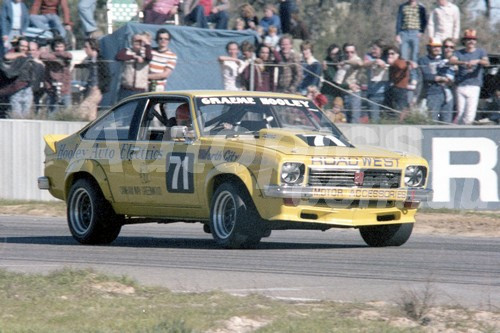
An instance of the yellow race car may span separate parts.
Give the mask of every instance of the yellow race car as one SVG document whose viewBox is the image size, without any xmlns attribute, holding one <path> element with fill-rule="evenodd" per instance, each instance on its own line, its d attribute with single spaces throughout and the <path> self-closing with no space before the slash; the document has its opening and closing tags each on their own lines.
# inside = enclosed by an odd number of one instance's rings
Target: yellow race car
<svg viewBox="0 0 500 333">
<path fill-rule="evenodd" d="M 372 147 L 355 147 L 312 101 L 301 96 L 275 93 L 209 91 L 178 91 L 174 92 L 139 94 L 123 100 L 100 117 L 72 135 L 48 135 L 44 137 L 46 143 L 44 176 L 38 179 L 39 189 L 48 189 L 53 196 L 66 201 L 68 226 L 74 238 L 82 244 L 101 244 L 114 242 L 124 224 L 151 222 L 201 222 L 219 246 L 226 248 L 253 248 L 273 230 L 290 229 L 326 230 L 332 228 L 358 228 L 364 241 L 370 246 L 401 246 L 411 235 L 416 211 L 420 203 L 430 198 L 432 190 L 426 188 L 429 166 L 423 158 Z"/>
</svg>

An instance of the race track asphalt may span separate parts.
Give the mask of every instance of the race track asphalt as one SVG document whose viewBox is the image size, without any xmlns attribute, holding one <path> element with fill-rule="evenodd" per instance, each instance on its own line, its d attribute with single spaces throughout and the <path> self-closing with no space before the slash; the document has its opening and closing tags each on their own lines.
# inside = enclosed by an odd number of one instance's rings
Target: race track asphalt
<svg viewBox="0 0 500 333">
<path fill-rule="evenodd" d="M 321 299 L 340 301 L 380 301 L 397 302 L 404 292 L 413 291 L 421 293 L 429 287 L 439 304 L 481 308 L 500 305 L 500 239 L 414 234 L 403 247 L 370 248 L 365 245 L 357 230 L 301 231 L 274 231 L 270 238 L 264 238 L 256 250 L 225 250 L 217 247 L 209 234 L 203 233 L 201 224 L 174 223 L 169 225 L 149 224 L 125 226 L 117 240 L 108 246 L 86 246 L 78 244 L 71 236 L 63 218 L 0 215 L 0 268 L 21 272 L 44 273 L 65 267 L 80 268 L 93 268 L 99 271 L 116 275 L 128 275 L 145 284 L 165 286 L 174 291 L 195 292 L 218 290 L 240 295 L 258 293 L 277 298 L 302 300 Z"/>
</svg>

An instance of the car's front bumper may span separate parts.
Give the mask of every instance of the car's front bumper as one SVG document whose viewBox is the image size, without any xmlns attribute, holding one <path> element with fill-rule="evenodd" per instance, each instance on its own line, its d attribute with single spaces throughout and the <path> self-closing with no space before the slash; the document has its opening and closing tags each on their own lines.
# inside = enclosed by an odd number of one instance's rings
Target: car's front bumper
<svg viewBox="0 0 500 333">
<path fill-rule="evenodd" d="M 264 189 L 264 193 L 266 197 L 301 199 L 329 199 L 352 200 L 369 200 L 400 201 L 423 202 L 432 200 L 433 189 L 413 188 L 387 189 L 377 188 L 355 188 L 333 187 L 314 187 L 267 185 Z"/>
</svg>

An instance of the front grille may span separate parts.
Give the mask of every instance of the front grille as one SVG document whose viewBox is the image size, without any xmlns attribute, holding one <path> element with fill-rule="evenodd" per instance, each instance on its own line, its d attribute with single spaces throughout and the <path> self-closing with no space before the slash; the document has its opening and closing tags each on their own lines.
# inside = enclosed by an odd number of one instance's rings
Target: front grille
<svg viewBox="0 0 500 333">
<path fill-rule="evenodd" d="M 308 186 L 335 187 L 351 187 L 374 188 L 399 188 L 401 177 L 401 170 L 381 170 L 377 169 L 361 170 L 322 169 L 317 169 L 311 168 L 309 171 Z M 355 173 L 363 170 L 364 174 L 362 185 L 355 185 Z"/>
</svg>

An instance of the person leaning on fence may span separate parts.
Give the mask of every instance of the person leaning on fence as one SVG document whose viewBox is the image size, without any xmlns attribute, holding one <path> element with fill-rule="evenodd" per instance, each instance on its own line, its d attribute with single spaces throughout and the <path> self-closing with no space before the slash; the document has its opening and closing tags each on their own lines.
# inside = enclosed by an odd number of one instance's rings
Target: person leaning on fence
<svg viewBox="0 0 500 333">
<path fill-rule="evenodd" d="M 13 49 L 4 56 L 4 63 L 0 64 L 3 75 L 1 81 L 3 85 L 0 91 L 0 96 L 9 96 L 9 102 L 11 109 L 11 118 L 29 118 L 33 101 L 33 92 L 31 86 L 31 81 L 33 66 L 33 62 L 29 52 L 29 43 L 27 39 L 23 37 L 19 37 L 15 44 L 15 49 Z"/>
<path fill-rule="evenodd" d="M 171 38 L 170 32 L 163 27 L 156 32 L 156 41 L 158 46 L 152 50 L 152 58 L 149 64 L 149 72 L 148 76 L 149 84 L 149 91 L 166 91 L 167 80 L 174 70 L 177 63 L 177 55 L 169 49 L 169 45 Z"/>
<path fill-rule="evenodd" d="M 389 46 L 384 51 L 384 58 L 386 58 L 389 65 L 389 74 L 390 88 L 386 91 L 387 104 L 392 108 L 400 112 L 398 118 L 403 121 L 409 112 L 409 91 L 408 86 L 410 83 L 410 74 L 411 70 L 417 68 L 417 64 L 405 59 L 401 58 L 400 57 L 399 49 L 394 46 Z"/>
<path fill-rule="evenodd" d="M 484 49 L 477 47 L 477 35 L 476 30 L 470 29 L 466 29 L 462 38 L 463 49 L 455 52 L 454 56 L 450 59 L 450 63 L 454 65 L 458 65 L 458 71 L 455 80 L 457 86 L 456 91 L 457 116 L 454 120 L 454 123 L 470 125 L 474 122 L 477 110 L 481 88 L 483 83 L 483 75 L 484 67 L 490 65 L 487 53 Z"/>
<path fill-rule="evenodd" d="M 0 29 L 2 36 L 2 42 L 5 53 L 11 48 L 11 41 L 16 37 L 22 36 L 28 27 L 30 22 L 28 8 L 22 0 L 4 0 L 2 6 L 0 16 Z M 0 56 L 4 55 L 0 51 Z"/>
<path fill-rule="evenodd" d="M 343 51 L 345 55 L 345 60 L 341 61 L 334 81 L 342 88 L 348 92 L 344 96 L 344 100 L 348 111 L 347 116 L 348 122 L 359 123 L 362 115 L 361 107 L 362 103 L 360 97 L 361 93 L 362 75 L 364 74 L 362 70 L 363 66 L 363 60 L 357 55 L 356 46 L 350 42 L 343 45 Z M 368 115 L 363 114 L 364 119 L 366 119 Z"/>
<path fill-rule="evenodd" d="M 368 103 L 369 115 L 372 123 L 378 123 L 380 119 L 380 113 L 381 107 L 385 106 L 385 94 L 388 88 L 389 82 L 389 66 L 382 56 L 383 50 L 385 46 L 383 40 L 379 39 L 372 42 L 370 53 L 365 54 L 364 59 L 364 66 L 366 70 L 368 82 L 367 89 L 367 99 L 374 103 Z"/>
<path fill-rule="evenodd" d="M 425 97 L 427 101 L 427 107 L 431 118 L 435 121 L 451 122 L 451 110 L 445 106 L 447 106 L 447 99 L 445 87 L 451 83 L 451 78 L 444 73 L 441 67 L 445 66 L 441 55 L 442 53 L 442 41 L 436 38 L 430 38 L 427 45 L 428 51 L 427 55 L 420 58 L 419 57 L 418 64 L 423 76 Z"/>
<path fill-rule="evenodd" d="M 241 78 L 240 74 L 242 73 L 245 67 L 245 62 L 238 58 L 240 49 L 238 43 L 231 41 L 226 44 L 226 49 L 227 55 L 217 57 L 221 67 L 222 78 L 224 87 L 224 90 L 234 91 L 238 91 L 242 90 Z"/>
<path fill-rule="evenodd" d="M 89 120 L 94 120 L 97 116 L 98 107 L 104 93 L 108 92 L 111 81 L 111 77 L 108 62 L 101 56 L 98 41 L 93 38 L 86 38 L 84 45 L 84 50 L 87 56 L 82 64 L 87 71 L 86 87 L 85 96 L 78 109 L 78 115 L 83 118 Z"/>
<path fill-rule="evenodd" d="M 123 62 L 121 80 L 121 86 L 119 94 L 119 100 L 135 94 L 148 91 L 148 87 L 149 83 L 148 79 L 149 71 L 149 63 L 152 58 L 152 51 L 149 39 L 144 33 L 137 33 L 132 36 L 130 48 L 122 48 L 117 54 L 115 58 L 117 60 Z"/>
<path fill-rule="evenodd" d="M 448 122 L 452 122 L 453 118 L 453 114 L 455 105 L 455 78 L 458 67 L 450 63 L 450 58 L 454 55 L 455 47 L 455 43 L 453 38 L 447 38 L 443 41 L 442 54 L 442 66 L 438 70 L 438 74 L 446 77 L 449 79 L 446 84 L 442 86 L 445 92 L 446 100 L 445 104 L 442 109 L 445 116 L 443 121 Z"/>
<path fill-rule="evenodd" d="M 302 81 L 303 73 L 302 67 L 300 63 L 300 55 L 294 52 L 293 47 L 291 35 L 283 35 L 279 41 L 280 49 L 277 55 L 279 73 L 278 74 L 278 79 L 277 92 L 296 93 L 298 90 L 299 85 Z"/>
<path fill-rule="evenodd" d="M 33 60 L 32 76 L 31 77 L 31 86 L 33 94 L 33 98 L 34 108 L 35 115 L 39 115 L 41 109 L 42 99 L 45 94 L 45 65 L 40 58 L 41 54 L 40 44 L 37 40 L 33 40 L 29 42 L 29 53 Z"/>
<path fill-rule="evenodd" d="M 330 105 L 332 104 L 335 97 L 343 95 L 341 90 L 336 87 L 334 81 L 335 76 L 338 69 L 338 63 L 340 62 L 341 56 L 340 47 L 336 44 L 330 44 L 327 49 L 325 58 L 322 64 L 322 69 L 323 83 L 320 91 L 328 98 Z"/>
<path fill-rule="evenodd" d="M 319 61 L 314 57 L 313 52 L 313 44 L 309 41 L 305 41 L 301 43 L 300 47 L 302 55 L 302 60 L 301 64 L 303 68 L 303 78 L 298 88 L 299 92 L 303 95 L 307 94 L 309 86 L 313 85 L 319 88 L 321 77 L 322 67 Z"/>
<path fill-rule="evenodd" d="M 57 37 L 51 41 L 51 47 L 52 51 L 48 51 L 40 53 L 40 59 L 45 63 L 46 73 L 44 85 L 46 89 L 48 97 L 48 107 L 49 115 L 56 111 L 58 111 L 60 106 L 67 108 L 71 105 L 71 67 L 72 53 L 65 51 L 65 43 L 63 37 Z"/>
<path fill-rule="evenodd" d="M 257 52 L 257 58 L 255 59 L 254 72 L 254 91 L 275 91 L 275 78 L 277 74 L 277 67 L 272 66 L 276 64 L 271 48 L 266 45 L 261 44 Z M 251 70 L 252 66 L 247 66 L 244 70 L 241 76 L 243 86 L 248 90 L 252 90 L 250 82 L 251 80 Z"/>
</svg>

